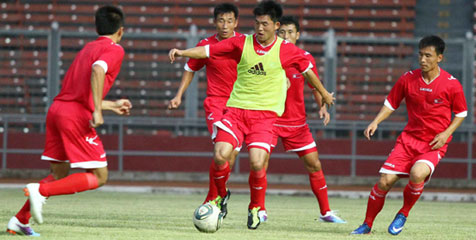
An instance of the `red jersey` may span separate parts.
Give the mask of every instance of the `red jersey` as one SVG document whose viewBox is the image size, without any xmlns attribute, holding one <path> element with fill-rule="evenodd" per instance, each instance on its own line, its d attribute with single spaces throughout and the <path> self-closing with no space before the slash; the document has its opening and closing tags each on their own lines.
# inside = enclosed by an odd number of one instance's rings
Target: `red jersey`
<svg viewBox="0 0 476 240">
<path fill-rule="evenodd" d="M 286 71 L 286 75 L 292 85 L 288 88 L 286 101 L 285 104 L 285 110 L 283 114 L 276 122 L 276 124 L 281 125 L 302 125 L 306 123 L 306 116 L 304 96 L 303 92 L 304 92 L 305 79 L 303 75 L 298 71 L 294 68 L 287 68 Z M 309 52 L 300 49 L 302 54 L 314 65 L 312 69 L 318 78 L 319 77 L 316 66 L 315 60 Z M 315 88 L 307 84 L 311 89 Z"/>
<path fill-rule="evenodd" d="M 106 96 L 120 70 L 124 54 L 124 50 L 120 45 L 116 44 L 108 37 L 101 36 L 94 41 L 87 44 L 85 46 L 77 55 L 68 70 L 62 82 L 62 88 L 59 94 L 55 97 L 54 101 L 74 101 L 80 103 L 88 110 L 92 112 L 94 111 L 94 104 L 92 96 L 91 83 L 91 74 L 93 64 L 98 64 L 104 68 L 106 73 L 104 82 L 103 93 L 103 98 Z"/>
<path fill-rule="evenodd" d="M 428 84 L 423 79 L 420 69 L 410 71 L 401 76 L 390 92 L 385 101 L 385 105 L 393 110 L 397 109 L 405 97 L 409 121 L 403 131 L 420 140 L 429 142 L 433 140 L 436 135 L 446 130 L 450 124 L 452 112 L 458 117 L 466 117 L 467 113 L 467 106 L 462 86 L 458 80 L 444 70 L 440 68 L 440 75 Z M 450 136 L 447 142 L 452 141 Z"/>
<path fill-rule="evenodd" d="M 246 35 L 239 36 L 227 39 L 215 44 L 206 46 L 208 49 L 209 56 L 218 60 L 221 61 L 225 59 L 230 59 L 237 63 L 236 64 L 240 62 L 246 38 Z M 283 41 L 280 47 L 280 62 L 283 68 L 283 69 L 294 68 L 300 73 L 304 73 L 309 69 L 313 67 L 312 63 L 301 53 L 302 50 L 293 44 L 287 41 Z M 278 36 L 275 36 L 275 40 L 267 46 L 264 46 L 256 40 L 256 35 L 253 35 L 253 43 L 254 49 L 258 55 L 264 55 L 271 49 L 276 42 Z"/>
<path fill-rule="evenodd" d="M 202 59 L 190 59 L 185 66 L 185 70 L 191 72 L 195 72 L 201 69 L 206 65 L 207 83 L 207 96 L 229 97 L 231 92 L 233 88 L 233 85 L 237 77 L 237 62 L 229 59 L 218 59 L 214 57 Z M 197 45 L 197 47 L 200 46 L 211 45 L 220 42 L 217 35 L 214 35 L 200 41 Z M 235 36 L 243 36 L 243 34 L 239 33 L 235 33 Z"/>
</svg>

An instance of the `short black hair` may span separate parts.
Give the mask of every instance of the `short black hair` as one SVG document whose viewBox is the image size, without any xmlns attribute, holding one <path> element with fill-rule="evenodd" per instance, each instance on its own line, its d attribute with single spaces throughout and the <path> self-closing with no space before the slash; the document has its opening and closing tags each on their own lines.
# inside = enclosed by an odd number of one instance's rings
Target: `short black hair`
<svg viewBox="0 0 476 240">
<path fill-rule="evenodd" d="M 237 7 L 233 4 L 229 3 L 224 3 L 217 5 L 214 9 L 214 19 L 216 20 L 218 16 L 218 15 L 230 12 L 233 12 L 236 20 L 237 18 L 238 20 L 239 11 Z"/>
<path fill-rule="evenodd" d="M 445 49 L 445 42 L 440 37 L 433 35 L 429 36 L 426 36 L 420 40 L 419 45 L 419 49 L 421 49 L 432 46 L 434 47 L 437 54 L 443 54 L 443 53 Z"/>
<path fill-rule="evenodd" d="M 279 21 L 281 25 L 289 25 L 293 24 L 295 27 L 297 32 L 300 32 L 300 28 L 299 21 L 293 16 L 282 16 Z"/>
<path fill-rule="evenodd" d="M 283 11 L 282 6 L 274 1 L 268 0 L 269 1 L 264 1 L 259 4 L 254 10 L 253 13 L 255 17 L 259 16 L 268 15 L 271 19 L 274 22 L 278 22 L 278 20 L 282 17 Z"/>
<path fill-rule="evenodd" d="M 99 35 L 109 35 L 113 34 L 117 32 L 119 28 L 124 26 L 124 15 L 121 9 L 115 6 L 106 5 L 102 7 L 97 10 L 95 16 L 95 20 L 96 30 Z"/>
</svg>

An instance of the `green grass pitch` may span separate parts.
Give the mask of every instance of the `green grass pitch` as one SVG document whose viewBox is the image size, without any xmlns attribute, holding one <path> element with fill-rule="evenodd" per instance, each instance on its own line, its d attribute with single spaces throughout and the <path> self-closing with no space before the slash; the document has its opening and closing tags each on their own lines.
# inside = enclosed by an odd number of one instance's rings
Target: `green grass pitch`
<svg viewBox="0 0 476 240">
<path fill-rule="evenodd" d="M 363 221 L 367 199 L 330 199 L 331 208 L 339 210 L 339 215 L 349 222 L 345 224 L 332 224 L 319 222 L 317 202 L 314 197 L 267 196 L 268 222 L 261 224 L 257 230 L 248 230 L 246 224 L 249 195 L 232 195 L 229 204 L 229 213 L 220 230 L 212 234 L 200 233 L 194 227 L 192 221 L 192 213 L 205 197 L 201 195 L 191 195 L 115 193 L 94 191 L 66 196 L 58 196 L 50 198 L 44 208 L 44 225 L 32 225 L 36 231 L 42 234 L 41 239 L 190 239 L 194 240 L 209 239 L 243 240 L 248 239 L 283 239 L 391 239 L 476 239 L 476 203 L 435 202 L 418 202 L 412 211 L 403 232 L 396 238 L 387 233 L 387 227 L 402 204 L 402 200 L 387 200 L 384 208 L 377 218 L 371 235 L 359 236 L 352 236 L 348 234 Z M 0 234 L 0 239 L 19 239 L 22 237 L 6 235 L 5 231 L 7 222 L 19 209 L 25 201 L 21 190 L 0 190 L 0 222 L 4 228 Z"/>
</svg>

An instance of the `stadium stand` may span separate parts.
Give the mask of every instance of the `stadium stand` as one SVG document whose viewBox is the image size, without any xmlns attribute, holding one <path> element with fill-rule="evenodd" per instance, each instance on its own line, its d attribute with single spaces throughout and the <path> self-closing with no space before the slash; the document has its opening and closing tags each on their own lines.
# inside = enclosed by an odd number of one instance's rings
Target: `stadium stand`
<svg viewBox="0 0 476 240">
<path fill-rule="evenodd" d="M 377 111 L 389 89 L 400 75 L 410 68 L 413 51 L 412 46 L 381 45 L 372 46 L 341 42 L 338 48 L 337 99 L 337 119 L 348 120 L 369 120 Z M 330 27 L 335 30 L 337 36 L 398 37 L 413 37 L 416 0 L 329 0 L 323 1 L 301 0 L 281 0 L 286 14 L 297 15 L 302 22 L 302 35 L 323 35 Z M 172 112 L 165 110 L 166 102 L 174 95 L 180 81 L 184 61 L 170 66 L 164 54 L 172 47 L 186 47 L 184 40 L 170 41 L 131 40 L 125 39 L 121 44 L 126 50 L 125 60 L 115 88 L 110 93 L 110 98 L 127 97 L 132 99 L 135 107 L 133 114 L 145 116 L 161 116 L 184 117 L 184 108 Z M 2 89 L 1 112 L 44 113 L 45 107 L 46 68 L 47 58 L 45 51 L 47 44 L 46 39 L 31 39 L 25 44 L 8 45 L 2 44 L 0 48 L 2 66 L 10 66 L 1 70 L 0 82 L 1 86 L 9 86 Z M 200 33 L 213 34 L 213 26 L 212 11 L 217 2 L 212 0 L 202 0 L 148 1 L 134 0 L 132 1 L 105 1 L 101 3 L 119 4 L 127 14 L 126 32 L 187 32 L 191 24 L 197 25 Z M 12 29 L 49 30 L 52 21 L 59 21 L 60 30 L 86 32 L 94 31 L 92 14 L 98 6 L 97 2 L 85 0 L 69 1 L 42 1 L 8 0 L 0 3 L 0 29 Z M 61 78 L 77 52 L 90 39 L 62 38 L 61 47 Z M 252 10 L 258 1 L 254 0 L 233 1 L 240 9 L 239 32 L 251 33 L 253 24 Z M 323 78 L 323 44 L 302 42 L 299 45 L 313 54 L 319 66 L 321 78 Z M 203 73 L 199 73 L 200 77 L 199 101 L 204 100 L 206 85 Z M 18 67 L 7 63 L 13 58 L 5 56 L 12 51 L 16 57 L 20 51 L 23 58 L 15 60 Z M 315 106 L 307 90 L 308 108 L 311 113 Z M 403 116 L 397 116 L 392 120 L 400 120 Z M 12 74 L 13 69 L 23 74 Z M 36 52 L 36 58 L 29 58 L 25 56 L 32 56 Z M 203 116 L 200 103 L 199 115 Z M 318 117 L 314 113 L 310 117 Z"/>
</svg>

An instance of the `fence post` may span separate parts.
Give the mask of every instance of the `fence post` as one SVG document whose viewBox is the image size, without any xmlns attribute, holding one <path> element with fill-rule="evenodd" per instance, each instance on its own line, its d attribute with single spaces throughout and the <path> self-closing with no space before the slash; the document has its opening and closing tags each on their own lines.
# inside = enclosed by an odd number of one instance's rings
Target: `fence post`
<svg viewBox="0 0 476 240">
<path fill-rule="evenodd" d="M 352 128 L 351 132 L 352 136 L 351 145 L 351 176 L 352 178 L 356 177 L 356 150 L 357 132 L 357 127 L 355 122 L 352 123 Z"/>
<path fill-rule="evenodd" d="M 330 92 L 336 92 L 336 86 L 337 64 L 337 40 L 335 36 L 335 32 L 332 28 L 327 31 L 327 36 L 325 46 L 325 60 L 324 64 L 325 68 L 324 77 L 324 82 L 326 89 Z M 331 116 L 331 120 L 335 120 L 336 109 L 334 108 L 329 109 Z"/>
<path fill-rule="evenodd" d="M 467 154 L 468 163 L 467 168 L 467 179 L 470 180 L 472 179 L 472 162 L 473 144 L 473 140 L 474 142 L 473 135 L 474 129 L 471 124 L 468 129 Z"/>
<path fill-rule="evenodd" d="M 7 168 L 7 150 L 8 132 L 8 119 L 6 118 L 4 118 L 4 123 L 3 144 L 2 161 L 2 170 L 6 170 Z"/>
<path fill-rule="evenodd" d="M 185 118 L 188 119 L 193 119 L 197 118 L 199 96 L 198 98 L 198 74 L 195 74 L 193 79 L 188 88 L 186 92 L 185 99 Z M 196 45 L 198 41 L 197 26 L 195 25 L 191 25 L 190 28 L 190 32 L 189 36 L 190 36 L 187 40 L 187 48 L 192 48 Z"/>
<path fill-rule="evenodd" d="M 122 118 L 120 119 L 118 127 L 119 127 L 118 132 L 119 130 L 118 139 L 118 170 L 121 174 L 123 171 L 123 141 L 124 135 L 123 137 L 124 128 L 124 124 Z"/>
<path fill-rule="evenodd" d="M 474 123 L 474 108 L 472 107 L 474 102 L 474 90 L 473 92 L 474 84 L 474 59 L 475 43 L 472 32 L 466 32 L 466 38 L 462 50 L 463 60 L 462 73 L 463 79 L 462 79 L 466 97 L 468 109 L 468 115 L 465 120 L 466 124 L 470 125 Z"/>
<path fill-rule="evenodd" d="M 59 92 L 60 81 L 59 78 L 59 64 L 60 56 L 59 58 L 61 39 L 59 31 L 59 25 L 56 21 L 51 24 L 51 30 L 48 36 L 48 57 L 47 90 L 47 103 L 46 107 L 49 108 L 53 101 L 53 99 Z M 45 108 L 45 112 L 47 111 Z"/>
</svg>

